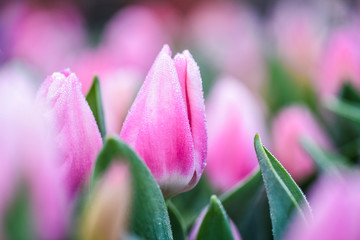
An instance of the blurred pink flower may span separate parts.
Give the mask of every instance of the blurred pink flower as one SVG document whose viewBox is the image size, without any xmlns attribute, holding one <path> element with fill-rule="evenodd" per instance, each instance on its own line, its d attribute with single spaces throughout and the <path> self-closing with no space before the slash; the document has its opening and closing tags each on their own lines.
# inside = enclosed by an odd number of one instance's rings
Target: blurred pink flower
<svg viewBox="0 0 360 240">
<path fill-rule="evenodd" d="M 281 1 L 275 8 L 270 27 L 270 32 L 275 44 L 268 46 L 272 48 L 276 45 L 276 50 L 283 64 L 292 72 L 296 75 L 310 79 L 315 78 L 318 67 L 320 53 L 327 29 L 324 19 L 325 18 L 322 9 L 316 8 L 315 4 L 311 5 L 307 5 L 303 3 L 294 3 L 294 1 Z"/>
<path fill-rule="evenodd" d="M 221 191 L 225 191 L 240 181 L 245 179 L 258 165 L 257 159 L 253 145 L 253 140 L 256 133 L 259 133 L 266 143 L 267 136 L 265 127 L 264 116 L 260 104 L 244 85 L 235 79 L 228 77 L 223 77 L 214 85 L 207 104 L 208 130 L 208 163 L 206 172 L 212 185 Z"/>
<path fill-rule="evenodd" d="M 195 50 L 197 50 L 218 70 L 235 76 L 253 90 L 259 90 L 265 78 L 265 67 L 261 49 L 261 45 L 256 16 L 248 9 L 235 3 L 228 1 L 218 1 L 216 2 L 206 2 L 198 6 L 190 15 L 186 27 L 185 25 L 186 32 L 182 34 L 190 41 L 189 44 L 194 44 Z"/>
<path fill-rule="evenodd" d="M 104 31 L 103 41 L 101 46 L 108 50 L 116 64 L 121 67 L 135 67 L 140 69 L 145 73 L 149 68 L 153 60 L 163 44 L 169 40 L 161 21 L 151 9 L 144 6 L 134 6 L 124 8 L 116 15 L 111 19 Z"/>
<path fill-rule="evenodd" d="M 81 91 L 81 85 L 75 74 L 67 71 L 60 72 L 55 72 L 45 80 L 38 91 L 37 98 L 39 102 L 45 105 L 46 109 L 44 115 L 48 123 L 49 127 L 53 129 L 56 135 L 56 143 L 60 157 L 61 170 L 69 191 L 71 195 L 75 194 L 84 183 L 91 173 L 96 156 L 102 145 L 102 140 L 95 120 L 91 110 L 84 97 Z"/>
<path fill-rule="evenodd" d="M 118 161 L 114 161 L 97 184 L 91 197 L 86 206 L 81 223 L 80 234 L 81 232 L 81 239 L 91 240 L 106 239 L 126 239 L 126 234 L 128 219 L 131 207 L 131 177 L 129 171 L 128 166 Z"/>
<path fill-rule="evenodd" d="M 12 75 L 13 77 L 6 79 L 2 78 L 0 84 L 0 187 L 1 196 L 0 201 L 0 238 L 5 238 L 5 231 L 3 223 L 6 211 L 24 183 L 29 196 L 30 202 L 30 218 L 35 229 L 36 239 L 63 239 L 66 233 L 67 223 L 70 208 L 66 198 L 66 192 L 56 165 L 57 157 L 51 135 L 48 131 L 41 115 L 41 109 L 35 105 L 35 95 L 30 86 L 22 79 L 14 78 L 17 75 Z M 4 76 L 0 71 L 0 78 Z"/>
<path fill-rule="evenodd" d="M 159 184 L 165 196 L 171 196 L 188 190 L 194 187 L 200 178 L 205 166 L 207 136 L 201 78 L 198 66 L 188 51 L 178 54 L 172 60 L 169 46 L 165 45 L 156 59 L 128 114 L 120 134 L 121 138 L 132 146 L 144 160 Z"/>
<path fill-rule="evenodd" d="M 32 65 L 44 74 L 52 72 L 56 69 L 68 67 L 73 60 L 75 56 L 84 45 L 85 35 L 83 24 L 78 12 L 69 5 L 63 4 L 56 4 L 48 8 L 40 6 L 22 3 L 11 4 L 0 13 L 0 24 L 1 34 L 4 38 L 4 48 L 11 57 L 20 59 Z"/>
<path fill-rule="evenodd" d="M 103 101 L 104 114 L 106 125 L 107 134 L 114 134 L 118 135 L 120 133 L 123 123 L 141 85 L 142 81 L 142 74 L 139 74 L 137 71 L 129 69 L 121 69 L 111 74 L 107 74 L 103 79 L 101 88 Z"/>
<path fill-rule="evenodd" d="M 82 89 L 83 94 L 86 95 L 90 89 L 95 75 L 99 76 L 99 80 L 102 82 L 105 76 L 112 73 L 116 72 L 119 67 L 112 58 L 111 53 L 107 50 L 103 48 L 96 49 L 90 49 L 84 50 L 80 56 L 76 60 L 74 64 L 74 68 L 73 69 L 76 73 L 81 83 Z"/>
<path fill-rule="evenodd" d="M 315 164 L 308 154 L 305 151 L 301 145 L 300 141 L 302 137 L 307 137 L 323 148 L 329 149 L 331 145 L 325 133 L 318 124 L 309 110 L 304 107 L 294 105 L 284 109 L 274 118 L 272 126 L 272 131 L 274 155 L 291 175 L 296 181 L 300 181 L 312 174 L 315 168 Z"/>
<path fill-rule="evenodd" d="M 315 185 L 310 193 L 309 201 L 312 207 L 313 214 L 313 218 L 309 217 L 309 222 L 304 222 L 300 216 L 296 216 L 292 224 L 290 225 L 289 230 L 284 239 L 299 240 L 327 239 L 340 240 L 344 239 L 351 240 L 355 240 L 360 239 L 360 229 L 358 226 L 360 219 L 360 193 L 359 188 L 360 182 L 359 173 L 347 173 L 343 175 L 343 179 L 332 176 L 328 176 L 324 177 Z"/>
<path fill-rule="evenodd" d="M 358 33 L 354 29 L 349 28 L 339 29 L 330 36 L 323 54 L 319 75 L 318 90 L 323 97 L 335 96 L 341 89 L 342 84 L 346 81 L 349 81 L 360 89 L 360 52 L 359 48 L 360 40 Z"/>
<path fill-rule="evenodd" d="M 198 232 L 199 232 L 201 224 L 205 216 L 206 212 L 206 210 L 203 210 L 197 219 L 187 239 L 188 240 L 196 240 Z M 233 236 L 233 240 L 240 240 L 242 239 L 238 230 L 236 226 L 230 218 L 230 225 L 232 232 Z"/>
</svg>

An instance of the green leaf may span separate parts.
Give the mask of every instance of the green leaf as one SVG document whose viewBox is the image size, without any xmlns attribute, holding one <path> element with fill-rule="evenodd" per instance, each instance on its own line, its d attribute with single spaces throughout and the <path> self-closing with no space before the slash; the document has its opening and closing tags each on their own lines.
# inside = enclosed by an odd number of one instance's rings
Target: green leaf
<svg viewBox="0 0 360 240">
<path fill-rule="evenodd" d="M 131 232 L 144 239 L 172 239 L 172 235 L 170 226 L 170 222 L 165 203 L 161 190 L 147 167 L 132 149 L 115 137 L 109 137 L 106 141 L 97 158 L 94 169 L 91 181 L 91 190 L 95 185 L 96 183 L 106 171 L 112 161 L 124 161 L 128 163 L 131 169 L 133 186 L 133 197 L 130 227 Z"/>
<path fill-rule="evenodd" d="M 262 173 L 263 179 L 269 202 L 274 240 L 280 239 L 291 217 L 293 210 L 297 212 L 301 217 L 302 215 L 304 221 L 307 221 L 307 217 L 306 212 L 311 213 L 310 207 L 304 195 L 301 190 L 296 184 L 289 174 L 280 163 L 262 144 L 259 136 L 257 134 L 254 140 L 255 144 L 255 148 L 260 167 Z"/>
<path fill-rule="evenodd" d="M 104 117 L 103 108 L 101 92 L 99 80 L 97 76 L 95 76 L 91 87 L 86 97 L 86 99 L 92 111 L 94 116 L 100 132 L 103 139 L 104 141 L 106 134 L 105 120 Z"/>
<path fill-rule="evenodd" d="M 21 184 L 17 191 L 15 196 L 10 205 L 6 210 L 4 218 L 4 222 L 3 225 L 7 239 L 17 240 L 36 239 L 36 236 L 34 230 L 33 222 L 31 218 L 31 214 L 30 197 L 25 184 Z"/>
<path fill-rule="evenodd" d="M 184 220 L 183 220 L 181 215 L 178 210 L 175 206 L 171 201 L 172 200 L 167 200 L 167 206 L 170 220 L 173 237 L 174 240 L 185 240 L 185 229 Z"/>
<path fill-rule="evenodd" d="M 211 197 L 209 206 L 200 226 L 196 239 L 199 240 L 223 240 L 221 239 L 228 240 L 233 239 L 231 228 L 230 221 L 219 199 L 215 195 L 211 196 Z"/>
<path fill-rule="evenodd" d="M 220 198 L 223 205 L 228 214 L 238 228 L 243 239 L 265 239 L 271 237 L 271 228 L 270 217 L 266 210 L 264 213 L 264 208 L 268 210 L 268 206 L 267 199 L 264 199 L 264 186 L 259 168 L 244 182 L 225 193 Z"/>
<path fill-rule="evenodd" d="M 355 122 L 360 124 L 360 104 L 352 103 L 343 100 L 333 99 L 329 101 L 328 101 L 326 105 L 327 108 L 338 115 Z"/>
<path fill-rule="evenodd" d="M 347 166 L 349 166 L 349 160 L 348 160 L 344 157 L 340 155 L 336 155 L 333 153 L 328 152 L 322 149 L 313 142 L 310 138 L 304 137 L 300 139 L 300 141 L 302 145 L 305 150 L 311 157 L 320 169 L 320 170 L 328 173 L 335 174 L 340 176 L 341 175 L 338 169 Z"/>
</svg>

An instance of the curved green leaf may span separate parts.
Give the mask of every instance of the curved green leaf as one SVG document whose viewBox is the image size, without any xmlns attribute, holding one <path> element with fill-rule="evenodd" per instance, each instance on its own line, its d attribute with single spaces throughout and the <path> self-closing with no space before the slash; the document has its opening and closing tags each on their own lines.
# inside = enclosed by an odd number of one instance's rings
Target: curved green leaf
<svg viewBox="0 0 360 240">
<path fill-rule="evenodd" d="M 91 181 L 91 189 L 95 186 L 96 181 L 101 178 L 112 161 L 126 161 L 130 167 L 133 181 L 133 197 L 130 228 L 131 231 L 138 236 L 145 239 L 172 239 L 172 235 L 170 226 L 170 222 L 165 203 L 162 193 L 158 185 L 149 170 L 143 162 L 131 148 L 115 137 L 109 137 L 106 141 L 97 158 L 94 169 Z"/>
<path fill-rule="evenodd" d="M 233 239 L 231 228 L 230 221 L 219 199 L 215 195 L 211 196 L 211 197 L 209 206 L 200 226 L 196 239 L 199 240 L 220 240 L 224 239 L 225 240 L 229 240 Z"/>
<path fill-rule="evenodd" d="M 255 148 L 260 167 L 262 173 L 263 179 L 269 202 L 271 217 L 274 238 L 275 240 L 280 239 L 282 234 L 285 229 L 287 224 L 290 219 L 293 210 L 297 211 L 303 218 L 306 222 L 306 216 L 305 211 L 311 213 L 310 207 L 304 195 L 301 190 L 296 184 L 289 174 L 276 158 L 262 145 L 260 138 L 257 134 L 254 141 L 255 143 Z"/>
<path fill-rule="evenodd" d="M 184 221 L 181 215 L 178 210 L 173 203 L 169 200 L 167 200 L 167 206 L 170 220 L 173 237 L 174 240 L 185 240 L 185 226 Z"/>
<path fill-rule="evenodd" d="M 95 76 L 91 87 L 86 97 L 86 99 L 92 111 L 94 116 L 100 132 L 103 139 L 105 139 L 106 133 L 105 121 L 104 117 L 102 101 L 100 85 L 99 80 L 97 76 Z"/>
</svg>

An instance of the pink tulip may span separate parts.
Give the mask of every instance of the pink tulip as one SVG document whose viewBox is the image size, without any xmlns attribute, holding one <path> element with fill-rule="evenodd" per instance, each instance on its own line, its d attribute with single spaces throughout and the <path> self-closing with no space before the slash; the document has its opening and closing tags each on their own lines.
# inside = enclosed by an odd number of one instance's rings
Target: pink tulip
<svg viewBox="0 0 360 240">
<path fill-rule="evenodd" d="M 40 5 L 31 4 L 30 3 L 12 3 L 0 12 L 0 29 L 4 30 L 0 34 L 3 39 L 4 48 L 2 50 L 7 51 L 7 55 L 13 58 L 17 58 L 31 65 L 41 73 L 52 72 L 57 69 L 66 67 L 70 65 L 76 55 L 82 47 L 85 41 L 85 33 L 81 18 L 78 13 L 72 6 L 62 3 L 54 4 L 46 8 Z"/>
<path fill-rule="evenodd" d="M 292 224 L 290 226 L 288 232 L 283 239 L 296 240 L 331 239 L 336 240 L 346 239 L 349 240 L 355 240 L 360 239 L 360 228 L 357 226 L 360 221 L 360 193 L 359 188 L 360 180 L 358 171 L 356 175 L 353 173 L 348 173 L 344 174 L 343 179 L 337 178 L 330 176 L 323 177 L 315 186 L 310 193 L 309 201 L 312 208 L 312 212 L 313 218 L 308 217 L 309 221 L 305 223 L 300 216 L 296 216 Z"/>
<path fill-rule="evenodd" d="M 144 82 L 131 108 L 123 126 L 120 137 L 134 148 L 143 159 L 159 184 L 165 196 L 171 196 L 190 189 L 194 187 L 200 178 L 206 164 L 207 138 L 203 96 L 200 71 L 189 51 L 185 51 L 181 54 L 177 54 L 173 60 L 171 56 L 171 50 L 166 44 L 157 57 Z"/>
<path fill-rule="evenodd" d="M 316 8 L 315 4 L 311 5 L 302 3 L 296 3 L 293 1 L 282 1 L 277 4 L 271 21 L 270 30 L 271 37 L 273 38 L 274 42 L 270 47 L 275 47 L 281 61 L 289 70 L 294 76 L 299 78 L 299 80 L 315 78 L 318 67 L 320 54 L 325 35 L 327 29 L 324 23 L 324 10 Z"/>
<path fill-rule="evenodd" d="M 0 238 L 5 239 L 5 231 L 3 223 L 6 210 L 10 207 L 11 202 L 15 200 L 16 194 L 21 190 L 21 186 L 25 185 L 29 199 L 30 212 L 30 216 L 35 236 L 27 236 L 39 239 L 64 239 L 66 233 L 67 221 L 69 214 L 69 206 L 66 200 L 65 188 L 62 184 L 60 175 L 57 169 L 57 156 L 51 136 L 41 116 L 41 110 L 34 104 L 35 96 L 31 88 L 24 81 L 12 78 L 4 79 L 0 83 L 0 186 L 1 197 L 0 200 Z"/>
<path fill-rule="evenodd" d="M 273 139 L 274 154 L 295 180 L 298 181 L 302 180 L 312 174 L 315 168 L 314 163 L 310 157 L 303 148 L 300 142 L 301 138 L 308 137 L 321 147 L 329 149 L 331 145 L 326 135 L 311 114 L 305 107 L 299 106 L 290 106 L 290 107 L 283 109 L 273 121 L 272 131 Z"/>
<path fill-rule="evenodd" d="M 197 219 L 187 239 L 188 240 L 196 240 L 198 232 L 199 232 L 201 224 L 205 216 L 206 212 L 205 210 L 204 210 Z M 240 240 L 242 239 L 238 230 L 236 226 L 230 218 L 230 225 L 233 236 L 233 240 Z"/>
<path fill-rule="evenodd" d="M 105 75 L 101 82 L 102 97 L 103 101 L 104 115 L 106 126 L 107 134 L 119 134 L 124 122 L 129 109 L 134 100 L 143 80 L 141 79 L 142 75 L 135 71 L 128 69 L 120 69 L 112 74 Z"/>
<path fill-rule="evenodd" d="M 152 61 L 163 44 L 169 39 L 165 32 L 163 24 L 152 10 L 144 6 L 133 6 L 124 8 L 110 20 L 104 31 L 104 38 L 101 46 L 108 50 L 119 67 L 134 67 L 139 68 L 146 72 L 150 66 Z"/>
<path fill-rule="evenodd" d="M 258 91 L 265 79 L 265 66 L 261 50 L 261 45 L 259 33 L 259 28 L 256 17 L 249 9 L 232 1 L 213 1 L 201 4 L 190 13 L 186 27 L 186 33 L 184 34 L 190 42 L 202 55 L 206 59 L 212 64 L 214 68 L 231 75 L 235 76 L 253 90 Z"/>
<path fill-rule="evenodd" d="M 260 133 L 263 139 L 267 138 L 263 113 L 260 105 L 246 87 L 238 81 L 230 77 L 224 77 L 215 84 L 209 98 L 207 106 L 208 126 L 209 139 L 208 162 L 206 172 L 212 185 L 221 191 L 225 191 L 240 181 L 245 179 L 258 165 L 256 154 L 253 147 L 253 138 L 256 133 Z"/>
<path fill-rule="evenodd" d="M 126 239 L 125 236 L 127 228 L 128 217 L 131 209 L 131 177 L 128 170 L 128 167 L 124 164 L 118 161 L 114 161 L 94 189 L 94 193 L 89 202 L 87 203 L 82 220 L 81 229 L 81 239 L 97 240 L 98 239 Z"/>
<path fill-rule="evenodd" d="M 342 84 L 346 81 L 349 81 L 360 89 L 360 52 L 359 47 L 360 39 L 354 30 L 355 29 L 340 29 L 332 34 L 328 42 L 325 49 L 320 67 L 318 88 L 321 95 L 326 98 L 338 94 L 341 89 Z"/>
<path fill-rule="evenodd" d="M 61 160 L 60 161 L 62 172 L 70 194 L 77 192 L 91 173 L 96 156 L 102 145 L 101 137 L 95 120 L 91 110 L 86 101 L 81 91 L 81 85 L 75 74 L 68 71 L 54 73 L 46 79 L 40 88 L 37 95 L 38 101 L 46 105 L 47 110 L 44 114 L 50 126 L 56 134 L 56 142 Z"/>
</svg>

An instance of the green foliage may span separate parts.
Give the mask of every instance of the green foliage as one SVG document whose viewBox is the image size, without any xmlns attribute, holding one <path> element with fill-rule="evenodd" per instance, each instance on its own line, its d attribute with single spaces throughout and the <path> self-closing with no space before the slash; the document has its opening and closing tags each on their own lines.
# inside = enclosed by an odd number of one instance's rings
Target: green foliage
<svg viewBox="0 0 360 240">
<path fill-rule="evenodd" d="M 106 133 L 105 121 L 104 117 L 102 99 L 101 93 L 100 84 L 99 80 L 97 76 L 95 76 L 91 87 L 86 97 L 86 99 L 92 111 L 103 140 L 105 139 Z"/>
<path fill-rule="evenodd" d="M 165 202 L 160 189 L 149 170 L 143 162 L 131 148 L 115 137 L 111 137 L 106 140 L 104 145 L 97 158 L 94 169 L 91 181 L 91 188 L 93 188 L 97 182 L 106 171 L 112 161 L 123 161 L 129 165 L 132 174 L 133 192 L 133 203 L 131 214 L 130 231 L 141 238 L 148 239 L 172 239 L 172 235 L 171 231 L 170 222 Z"/>
<path fill-rule="evenodd" d="M 214 195 L 210 198 L 210 203 L 205 214 L 200 226 L 196 239 L 199 240 L 229 240 L 233 239 L 231 228 L 230 221 L 219 199 Z"/>
<path fill-rule="evenodd" d="M 304 221 L 307 221 L 307 213 L 311 213 L 310 207 L 304 195 L 301 190 L 296 184 L 289 174 L 280 163 L 262 144 L 259 136 L 257 134 L 254 141 L 255 143 L 255 148 L 263 178 L 266 191 L 269 202 L 271 219 L 274 239 L 276 240 L 280 239 L 291 217 L 293 211 L 296 211 L 301 217 L 302 215 Z"/>
</svg>

